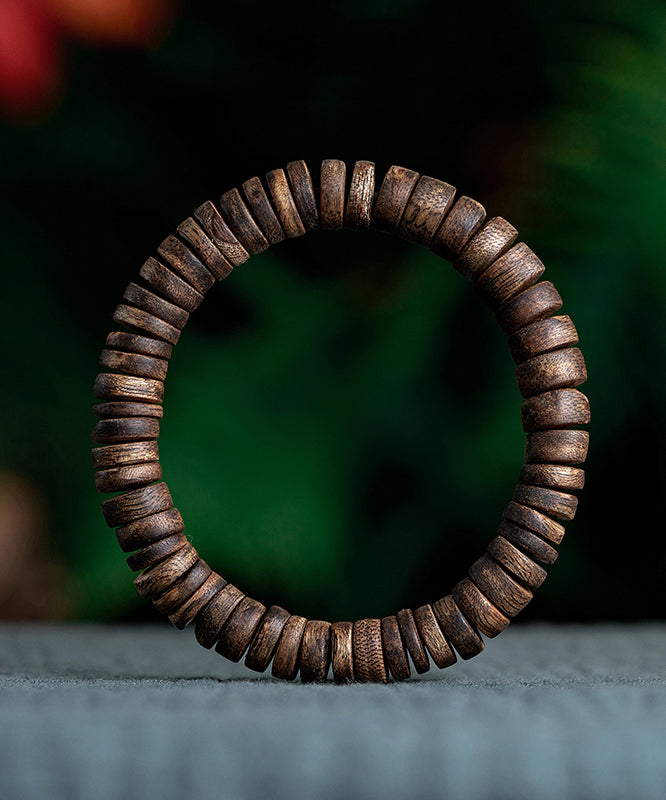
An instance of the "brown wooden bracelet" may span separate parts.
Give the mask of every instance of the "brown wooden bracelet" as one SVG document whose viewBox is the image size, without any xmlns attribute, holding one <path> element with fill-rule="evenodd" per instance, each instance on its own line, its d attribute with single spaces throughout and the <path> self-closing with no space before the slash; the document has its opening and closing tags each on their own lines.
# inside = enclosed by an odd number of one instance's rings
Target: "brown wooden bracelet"
<svg viewBox="0 0 666 800">
<path fill-rule="evenodd" d="M 500 216 L 487 221 L 483 205 L 465 196 L 456 199 L 454 186 L 395 165 L 378 181 L 374 163 L 359 160 L 350 171 L 342 160 L 326 159 L 312 175 L 304 161 L 295 161 L 224 193 L 218 207 L 207 200 L 169 236 L 139 270 L 140 283 L 130 283 L 112 319 L 130 331 L 111 331 L 99 359 L 104 371 L 97 376 L 93 457 L 97 490 L 117 494 L 102 502 L 103 512 L 136 576 L 135 587 L 180 629 L 194 621 L 198 643 L 260 672 L 272 667 L 272 676 L 292 680 L 300 673 L 302 682 L 324 682 L 330 672 L 337 683 L 402 681 L 412 674 L 428 672 L 431 659 L 440 669 L 476 655 L 485 648 L 481 634 L 494 638 L 525 606 L 546 577 L 546 566 L 555 562 L 564 531 L 561 521 L 572 519 L 578 506 L 574 493 L 583 488 L 589 434 L 580 428 L 590 420 L 588 399 L 576 388 L 588 378 L 576 330 L 569 316 L 555 316 L 563 302 L 551 282 L 541 280 L 545 266 L 525 243 L 516 243 L 517 230 Z M 274 244 L 319 229 L 379 230 L 430 248 L 470 281 L 508 336 L 522 402 L 523 427 L 527 435 L 524 466 L 495 538 L 448 595 L 434 602 L 380 619 L 330 623 L 306 618 L 249 597 L 212 570 L 186 538 L 183 521 L 162 478 L 157 443 L 168 363 L 183 326 L 216 280 L 222 280 L 247 259 Z"/>
</svg>

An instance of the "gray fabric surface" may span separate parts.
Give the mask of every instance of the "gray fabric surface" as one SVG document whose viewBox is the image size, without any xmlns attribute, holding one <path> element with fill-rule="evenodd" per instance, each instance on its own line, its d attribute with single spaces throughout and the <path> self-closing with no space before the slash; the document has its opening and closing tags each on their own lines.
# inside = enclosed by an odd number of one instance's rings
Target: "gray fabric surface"
<svg viewBox="0 0 666 800">
<path fill-rule="evenodd" d="M 666 798 L 666 624 L 619 626 L 515 626 L 508 629 L 476 659 L 401 685 L 339 687 L 284 684 L 250 672 L 198 647 L 190 630 L 182 634 L 165 627 L 34 626 L 0 624 L 0 798 L 201 798 L 382 798 L 510 800 Z"/>
</svg>

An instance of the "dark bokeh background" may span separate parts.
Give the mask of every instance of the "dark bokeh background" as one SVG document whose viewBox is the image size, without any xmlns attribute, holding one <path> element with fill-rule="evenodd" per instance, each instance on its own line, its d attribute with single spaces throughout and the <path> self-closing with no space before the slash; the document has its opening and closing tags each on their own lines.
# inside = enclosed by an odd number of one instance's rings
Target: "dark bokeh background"
<svg viewBox="0 0 666 800">
<path fill-rule="evenodd" d="M 520 619 L 630 619 L 663 616 L 666 551 L 663 534 L 666 419 L 665 347 L 666 8 L 662 2 L 466 4 L 403 0 L 306 4 L 120 3 L 114 30 L 80 17 L 87 3 L 12 1 L 15 9 L 59 8 L 58 24 L 48 27 L 53 58 L 30 61 L 36 80 L 19 90 L 10 63 L 24 41 L 0 26 L 0 93 L 5 121 L 0 129 L 2 294 L 0 426 L 0 615 L 100 619 L 158 618 L 136 592 L 113 533 L 104 524 L 90 466 L 92 385 L 114 307 L 146 257 L 194 206 L 255 175 L 304 157 L 315 173 L 322 158 L 373 159 L 381 172 L 393 162 L 449 181 L 514 223 L 544 261 L 577 325 L 588 366 L 593 418 L 587 487 L 549 579 Z M 253 595 L 318 618 L 378 616 L 446 594 L 490 539 L 519 474 L 524 440 L 511 358 L 494 321 L 462 279 L 440 258 L 380 235 L 318 232 L 255 257 L 214 290 L 190 322 L 172 358 L 160 444 L 164 473 L 195 545 L 215 568 Z M 140 28 L 122 22 L 135 6 L 144 9 Z"/>
</svg>

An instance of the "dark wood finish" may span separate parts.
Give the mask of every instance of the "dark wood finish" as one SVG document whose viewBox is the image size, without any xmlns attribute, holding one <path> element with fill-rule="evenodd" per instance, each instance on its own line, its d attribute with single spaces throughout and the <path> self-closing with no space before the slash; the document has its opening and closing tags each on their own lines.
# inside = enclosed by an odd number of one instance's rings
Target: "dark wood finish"
<svg viewBox="0 0 666 800">
<path fill-rule="evenodd" d="M 564 491 L 578 491 L 584 489 L 585 479 L 584 470 L 570 465 L 554 464 L 526 464 L 522 469 L 520 477 L 520 483 L 529 486 L 537 486 Z"/>
<path fill-rule="evenodd" d="M 197 208 L 194 213 L 195 217 L 223 257 L 232 266 L 238 266 L 249 259 L 250 253 L 231 229 L 211 201 L 206 201 Z M 247 210 L 235 189 L 225 195 L 229 217 L 250 235 L 250 240 L 254 241 L 256 224 Z M 261 243 L 261 239 L 257 239 L 257 244 Z M 259 233 L 262 239 L 264 234 Z"/>
<path fill-rule="evenodd" d="M 504 519 L 500 524 L 498 530 L 498 534 L 516 546 L 529 556 L 549 565 L 556 562 L 558 555 L 557 550 L 536 534 L 516 524 Z"/>
<path fill-rule="evenodd" d="M 546 570 L 534 562 L 517 547 L 502 536 L 497 536 L 488 545 L 488 554 L 513 576 L 530 589 L 535 590 L 541 585 L 547 576 Z"/>
<path fill-rule="evenodd" d="M 181 532 L 159 540 L 139 550 L 127 557 L 126 561 L 130 569 L 135 572 L 149 569 L 180 550 L 188 544 L 186 537 Z"/>
<path fill-rule="evenodd" d="M 381 630 L 381 621 L 377 619 L 362 619 L 354 622 L 352 632 L 353 654 L 355 681 L 362 683 L 372 682 L 377 683 L 388 683 L 388 676 L 383 653 Z"/>
<path fill-rule="evenodd" d="M 189 318 L 189 313 L 176 305 L 134 283 L 130 283 L 124 293 L 123 298 L 132 305 L 161 319 L 176 328 L 181 329 L 185 326 Z"/>
<path fill-rule="evenodd" d="M 409 661 L 396 616 L 387 616 L 382 619 L 381 624 L 382 639 L 386 664 L 394 680 L 399 681 L 408 679 L 411 675 L 411 671 Z"/>
<path fill-rule="evenodd" d="M 533 285 L 518 294 L 496 311 L 496 318 L 499 325 L 505 333 L 511 334 L 535 322 L 550 316 L 560 309 L 562 305 L 562 298 L 552 283 L 548 281 L 543 281 Z"/>
<path fill-rule="evenodd" d="M 136 307 L 121 304 L 116 307 L 113 317 L 114 322 L 142 331 L 149 333 L 162 339 L 169 344 L 174 345 L 178 342 L 180 335 L 180 330 L 156 316 Z"/>
<path fill-rule="evenodd" d="M 200 645 L 207 649 L 211 648 L 215 643 L 223 626 L 236 608 L 245 597 L 245 594 L 231 583 L 227 583 L 197 614 L 195 622 L 195 636 Z"/>
<path fill-rule="evenodd" d="M 548 430 L 528 434 L 526 439 L 525 458 L 526 463 L 541 462 L 559 464 L 581 464 L 585 462 L 587 457 L 589 441 L 589 432 L 581 430 Z"/>
<path fill-rule="evenodd" d="M 286 171 L 299 214 L 306 231 L 310 231 L 319 228 L 319 219 L 317 202 L 309 170 L 305 161 L 297 160 L 287 164 Z"/>
<path fill-rule="evenodd" d="M 142 265 L 139 273 L 148 286 L 154 291 L 176 305 L 190 312 L 195 310 L 203 300 L 204 295 L 192 287 L 189 283 L 155 259 L 151 257 Z"/>
<path fill-rule="evenodd" d="M 479 275 L 475 282 L 475 289 L 491 308 L 497 309 L 538 281 L 545 270 L 543 263 L 526 244 L 521 242 L 512 247 Z"/>
<path fill-rule="evenodd" d="M 285 171 L 281 169 L 276 169 L 266 173 L 266 181 L 275 208 L 283 229 L 288 238 L 294 238 L 305 234 L 306 230 L 298 211 Z"/>
<path fill-rule="evenodd" d="M 518 232 L 511 224 L 501 217 L 493 217 L 472 237 L 454 262 L 453 267 L 468 280 L 475 280 L 497 259 L 505 253 L 517 238 Z"/>
<path fill-rule="evenodd" d="M 524 431 L 530 432 L 560 428 L 571 427 L 586 424 L 590 421 L 589 401 L 585 395 L 576 389 L 559 389 L 537 395 L 524 400 L 521 407 L 521 412 Z"/>
<path fill-rule="evenodd" d="M 194 620 L 199 611 L 223 589 L 227 582 L 213 571 L 209 576 L 197 590 L 174 611 L 168 615 L 169 621 L 177 628 L 182 630 Z"/>
<path fill-rule="evenodd" d="M 119 467 L 98 471 L 95 475 L 95 484 L 98 491 L 103 493 L 123 491 L 147 485 L 162 480 L 162 469 L 159 462 L 143 464 Z"/>
<path fill-rule="evenodd" d="M 244 662 L 246 667 L 255 671 L 264 672 L 267 668 L 276 650 L 280 636 L 285 625 L 290 616 L 289 612 L 277 605 L 272 605 L 264 616 L 252 640 Z"/>
<path fill-rule="evenodd" d="M 169 235 L 157 248 L 158 253 L 167 263 L 171 268 L 202 295 L 212 288 L 215 282 L 214 276 L 184 243 L 175 236 Z"/>
<path fill-rule="evenodd" d="M 467 244 L 482 225 L 485 219 L 485 209 L 480 203 L 466 196 L 462 196 L 456 202 L 431 241 L 431 248 L 435 254 L 447 260 L 454 262 Z"/>
<path fill-rule="evenodd" d="M 180 532 L 184 531 L 184 523 L 179 511 L 175 507 L 162 512 L 142 518 L 117 529 L 116 536 L 121 549 L 126 552 L 130 552 L 145 547 L 154 542 Z"/>
<path fill-rule="evenodd" d="M 164 393 L 164 383 L 153 379 L 107 373 L 99 373 L 96 378 L 93 391 L 97 398 L 103 400 L 126 400 L 149 403 L 162 404 Z"/>
<path fill-rule="evenodd" d="M 93 405 L 93 411 L 94 415 L 99 418 L 106 419 L 128 417 L 152 417 L 158 419 L 163 418 L 163 406 L 155 404 L 144 403 L 128 401 L 112 401 Z"/>
<path fill-rule="evenodd" d="M 164 560 L 137 576 L 134 580 L 135 587 L 140 595 L 150 598 L 157 596 L 169 588 L 178 581 L 200 560 L 196 550 L 187 542 L 186 544 Z"/>
<path fill-rule="evenodd" d="M 172 345 L 160 340 L 131 333 L 119 331 L 114 331 L 109 333 L 106 339 L 106 346 L 107 348 L 146 355 L 167 360 L 171 358 L 172 352 Z"/>
<path fill-rule="evenodd" d="M 393 164 L 388 170 L 381 185 L 372 213 L 371 223 L 373 228 L 379 231 L 387 233 L 396 233 L 411 195 L 419 179 L 419 173 Z"/>
<path fill-rule="evenodd" d="M 217 653 L 234 662 L 240 661 L 248 647 L 262 618 L 266 612 L 266 607 L 258 601 L 246 596 L 240 602 L 222 627 L 215 648 Z"/>
<path fill-rule="evenodd" d="M 498 563 L 488 556 L 484 555 L 472 564 L 469 570 L 469 576 L 491 603 L 507 616 L 512 617 L 519 613 L 530 601 L 533 596 L 531 591 L 512 578 Z"/>
<path fill-rule="evenodd" d="M 101 352 L 100 359 L 100 364 L 108 369 L 140 377 L 147 377 L 162 381 L 166 378 L 169 361 L 144 355 L 128 353 L 106 349 Z"/>
<path fill-rule="evenodd" d="M 548 391 L 563 388 L 572 388 L 580 385 L 587 380 L 587 374 L 585 362 L 581 352 L 578 348 L 572 347 L 538 355 L 517 366 L 516 375 L 519 389 L 523 397 L 528 397 Z"/>
<path fill-rule="evenodd" d="M 418 631 L 411 609 L 401 609 L 396 615 L 403 641 L 408 652 L 411 658 L 417 673 L 421 674 L 427 672 L 430 667 L 428 656 Z"/>
<path fill-rule="evenodd" d="M 458 660 L 446 638 L 436 618 L 431 605 L 425 604 L 414 610 L 414 619 L 420 636 L 436 666 L 441 669 L 452 665 Z"/>
<path fill-rule="evenodd" d="M 578 344 L 578 333 L 570 317 L 565 315 L 560 315 L 537 321 L 515 332 L 509 339 L 509 347 L 513 357 L 517 364 L 524 362 L 538 355 Z"/>
<path fill-rule="evenodd" d="M 308 620 L 305 626 L 301 642 L 300 657 L 300 675 L 302 683 L 322 683 L 326 680 L 330 663 L 330 622 L 318 620 Z"/>
<path fill-rule="evenodd" d="M 300 646 L 307 621 L 303 616 L 292 615 L 287 621 L 281 634 L 272 664 L 272 676 L 286 680 L 294 680 L 298 674 L 300 663 Z"/>
<path fill-rule="evenodd" d="M 277 244 L 285 239 L 285 233 L 269 200 L 260 178 L 254 177 L 243 183 L 242 189 L 253 216 L 270 244 Z"/>
<path fill-rule="evenodd" d="M 92 449 L 92 461 L 94 469 L 103 469 L 155 461 L 160 457 L 157 441 L 143 441 L 140 442 L 112 445 Z"/>
<path fill-rule="evenodd" d="M 412 243 L 428 247 L 446 215 L 453 205 L 456 189 L 452 185 L 428 176 L 422 176 L 418 181 L 411 194 L 399 225 L 398 234 L 401 238 Z"/>
<path fill-rule="evenodd" d="M 375 187 L 375 166 L 374 162 L 360 160 L 356 162 L 352 171 L 345 215 L 345 227 L 354 230 L 365 230 L 370 229 Z"/>
<path fill-rule="evenodd" d="M 514 489 L 513 500 L 518 503 L 533 508 L 562 520 L 570 520 L 574 518 L 577 509 L 578 501 L 577 496 L 547 488 L 521 484 Z"/>
<path fill-rule="evenodd" d="M 250 255 L 257 254 L 268 249 L 269 243 L 243 201 L 238 189 L 234 188 L 224 193 L 220 199 L 220 206 L 224 218 L 240 243 Z"/>
<path fill-rule="evenodd" d="M 469 578 L 464 578 L 452 589 L 452 596 L 457 606 L 468 620 L 480 631 L 490 638 L 494 638 L 510 624 L 510 619 L 500 612 Z"/>
<path fill-rule="evenodd" d="M 503 514 L 504 518 L 539 535 L 539 536 L 556 545 L 560 545 L 565 533 L 564 525 L 553 520 L 545 514 L 533 508 L 512 501 L 506 507 Z"/>
<path fill-rule="evenodd" d="M 333 677 L 336 683 L 343 684 L 353 683 L 355 679 L 354 668 L 353 645 L 352 641 L 353 623 L 348 621 L 341 621 L 332 624 L 330 629 L 331 647 L 331 658 Z M 322 211 L 322 228 L 324 216 Z"/>
<path fill-rule="evenodd" d="M 446 638 L 465 661 L 479 654 L 484 648 L 484 643 L 478 632 L 462 613 L 456 604 L 452 596 L 448 595 L 432 604 L 433 612 Z"/>
<path fill-rule="evenodd" d="M 211 567 L 200 558 L 191 569 L 178 581 L 166 590 L 153 598 L 153 605 L 162 613 L 167 615 L 174 612 L 200 588 L 212 573 Z"/>
<path fill-rule="evenodd" d="M 189 246 L 211 273 L 218 281 L 223 280 L 232 272 L 233 266 L 223 255 L 211 239 L 197 222 L 190 216 L 177 227 L 178 236 Z"/>
<path fill-rule="evenodd" d="M 166 483 L 162 482 L 134 490 L 105 500 L 100 504 L 108 527 L 118 527 L 138 519 L 167 510 L 173 507 L 172 499 Z"/>
<path fill-rule="evenodd" d="M 157 439 L 159 435 L 159 420 L 151 417 L 131 417 L 118 419 L 101 419 L 96 423 L 92 433 L 92 440 L 97 443 L 111 443 L 140 441 Z"/>
<path fill-rule="evenodd" d="M 345 208 L 346 166 L 344 161 L 333 159 L 324 159 L 321 165 L 319 203 L 321 228 L 325 230 L 338 230 L 344 227 Z"/>
</svg>

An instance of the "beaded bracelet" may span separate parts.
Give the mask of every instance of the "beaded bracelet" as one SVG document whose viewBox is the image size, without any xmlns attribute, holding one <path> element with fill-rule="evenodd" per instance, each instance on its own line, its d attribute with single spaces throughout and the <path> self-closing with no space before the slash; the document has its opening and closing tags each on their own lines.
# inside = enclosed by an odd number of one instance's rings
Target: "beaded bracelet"
<svg viewBox="0 0 666 800">
<path fill-rule="evenodd" d="M 106 523 L 114 529 L 131 570 L 141 573 L 133 581 L 139 593 L 148 598 L 179 630 L 194 622 L 197 642 L 232 660 L 262 673 L 272 663 L 273 677 L 319 683 L 327 678 L 331 666 L 335 682 L 380 682 L 410 678 L 412 664 L 418 674 L 428 671 L 431 659 L 441 669 L 484 650 L 482 635 L 495 638 L 527 604 L 546 577 L 545 565 L 554 563 L 565 530 L 559 520 L 573 519 L 578 502 L 572 492 L 582 489 L 589 434 L 579 428 L 590 420 L 588 400 L 576 387 L 586 380 L 586 368 L 571 317 L 556 315 L 563 301 L 552 283 L 540 280 L 545 266 L 527 245 L 516 242 L 517 230 L 500 216 L 486 221 L 484 207 L 445 182 L 392 165 L 376 193 L 374 163 L 356 161 L 348 185 L 344 161 L 323 160 L 318 191 L 303 160 L 269 172 L 264 183 L 256 177 L 222 195 L 219 207 L 206 201 L 165 240 L 139 270 L 142 283 L 130 283 L 112 319 L 132 332 L 111 331 L 99 361 L 107 371 L 97 375 L 93 393 L 103 402 L 95 406 L 93 463 L 98 491 L 119 493 L 101 503 Z M 186 322 L 210 288 L 248 258 L 284 240 L 315 229 L 379 230 L 429 248 L 467 278 L 494 312 L 501 329 L 508 335 L 522 401 L 522 423 L 527 435 L 524 466 L 511 502 L 507 505 L 496 537 L 450 594 L 434 602 L 384 618 L 332 623 L 293 615 L 277 605 L 266 607 L 214 572 L 184 535 L 184 523 L 162 478 L 157 445 L 168 360 Z"/>
</svg>

